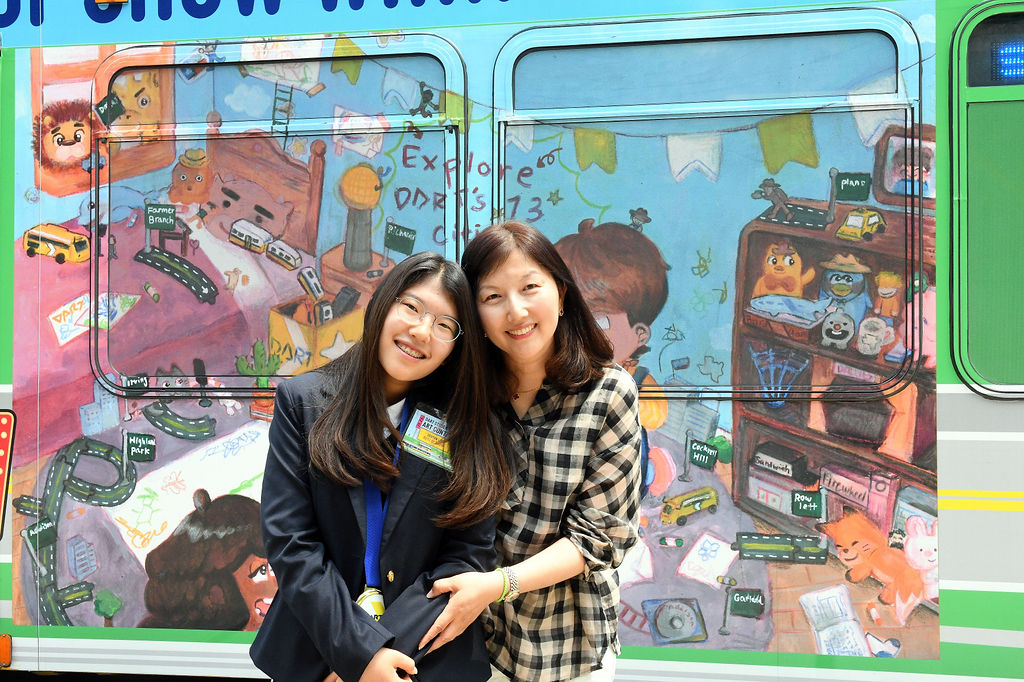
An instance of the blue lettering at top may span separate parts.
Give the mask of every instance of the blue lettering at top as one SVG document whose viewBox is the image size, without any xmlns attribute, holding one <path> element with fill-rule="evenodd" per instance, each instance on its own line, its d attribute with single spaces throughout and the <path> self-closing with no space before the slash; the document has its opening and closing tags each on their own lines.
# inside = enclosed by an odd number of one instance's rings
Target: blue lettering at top
<svg viewBox="0 0 1024 682">
<path fill-rule="evenodd" d="M 21 14 L 23 3 L 27 4 L 29 22 L 36 28 L 44 23 L 44 0 L 0 0 L 5 5 L 0 15 L 0 29 L 12 26 Z M 114 21 L 121 15 L 124 4 L 98 2 L 94 0 L 82 0 L 86 16 L 96 24 L 107 24 Z M 132 20 L 137 23 L 145 21 L 147 6 L 155 1 L 157 16 L 162 22 L 172 19 L 174 0 L 130 0 L 129 5 Z M 212 17 L 221 8 L 222 0 L 180 0 L 181 9 L 193 19 L 206 19 Z M 236 0 L 239 12 L 243 16 L 250 16 L 254 11 L 258 0 Z M 281 0 L 262 0 L 264 12 L 269 16 L 276 15 L 280 11 Z M 338 0 L 320 0 L 323 9 L 328 12 L 334 12 L 339 4 Z M 348 8 L 359 11 L 364 7 L 366 0 L 348 0 Z M 381 0 L 384 8 L 393 9 L 401 5 L 401 0 Z M 419 8 L 424 6 L 428 0 L 409 0 L 412 7 Z M 455 0 L 438 0 L 442 6 L 451 6 Z M 482 0 L 468 0 L 472 4 L 477 4 Z"/>
<path fill-rule="evenodd" d="M 114 20 L 120 15 L 123 5 L 117 4 L 106 4 L 105 6 L 98 4 L 92 0 L 83 0 L 83 6 L 88 17 L 97 24 L 106 24 Z M 0 28 L 5 25 L 0 21 Z"/>
</svg>

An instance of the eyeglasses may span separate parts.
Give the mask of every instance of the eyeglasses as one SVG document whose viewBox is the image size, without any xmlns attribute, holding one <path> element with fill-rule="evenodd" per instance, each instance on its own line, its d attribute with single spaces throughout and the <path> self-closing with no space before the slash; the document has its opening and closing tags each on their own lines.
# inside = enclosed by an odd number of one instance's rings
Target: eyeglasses
<svg viewBox="0 0 1024 682">
<path fill-rule="evenodd" d="M 446 315 L 439 315 L 425 310 L 423 302 L 412 296 L 396 297 L 395 302 L 398 303 L 397 310 L 400 318 L 407 323 L 414 324 L 421 322 L 426 315 L 430 315 L 434 318 L 431 327 L 433 338 L 443 342 L 453 342 L 461 335 L 462 331 L 460 324 L 456 319 Z"/>
</svg>

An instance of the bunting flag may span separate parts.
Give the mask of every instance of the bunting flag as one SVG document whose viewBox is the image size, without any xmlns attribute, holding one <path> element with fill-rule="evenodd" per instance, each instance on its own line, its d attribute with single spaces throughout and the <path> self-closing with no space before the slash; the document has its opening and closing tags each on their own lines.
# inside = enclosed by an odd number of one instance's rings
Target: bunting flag
<svg viewBox="0 0 1024 682">
<path fill-rule="evenodd" d="M 862 109 L 856 108 L 856 96 L 861 95 L 878 94 L 898 92 L 906 92 L 906 86 L 901 71 L 894 75 L 887 75 L 866 84 L 850 92 L 847 99 L 855 107 L 851 110 L 859 135 L 865 147 L 873 147 L 881 137 L 890 125 L 907 126 L 907 111 L 903 109 Z"/>
<path fill-rule="evenodd" d="M 473 103 L 460 95 L 451 91 L 446 90 L 443 95 L 443 106 L 439 113 L 439 121 L 443 123 L 461 118 L 463 114 L 463 107 L 466 106 L 465 117 L 463 124 L 463 132 L 468 130 L 472 113 Z"/>
<path fill-rule="evenodd" d="M 528 152 L 532 149 L 534 142 L 534 125 L 505 125 L 504 145 L 507 147 L 510 144 L 514 145 L 523 152 Z"/>
<path fill-rule="evenodd" d="M 794 161 L 815 169 L 818 165 L 819 159 L 813 132 L 812 120 L 809 114 L 804 113 L 783 116 L 766 120 L 757 125 L 765 166 L 770 174 L 776 174 L 787 162 Z"/>
<path fill-rule="evenodd" d="M 660 138 L 665 145 L 669 169 L 676 182 L 681 182 L 696 170 L 712 182 L 718 182 L 723 158 L 723 139 L 726 134 L 757 130 L 765 167 L 772 176 L 792 161 L 817 169 L 820 162 L 813 126 L 812 111 L 767 118 L 759 122 L 693 134 L 642 134 L 634 136 L 598 128 L 573 127 L 576 160 L 580 173 L 595 163 L 609 175 L 617 171 L 617 137 Z M 399 70 L 382 67 L 384 74 L 380 90 L 383 102 L 441 125 L 454 121 L 468 128 L 474 103 L 462 95 L 413 78 Z M 906 89 L 902 73 L 897 72 L 867 82 L 850 91 L 846 97 L 859 136 L 865 146 L 872 147 L 890 125 L 906 125 L 906 108 L 891 96 L 903 94 Z M 344 72 L 352 84 L 357 83 L 366 54 L 349 38 L 337 38 L 333 47 L 331 72 Z M 513 146 L 525 154 L 535 147 L 536 124 L 505 125 L 502 142 L 505 147 Z M 351 148 L 362 153 L 379 153 L 377 140 L 369 141 L 365 152 L 350 147 L 352 140 L 336 140 L 338 152 Z M 869 106 L 878 96 L 888 96 L 893 103 L 887 110 Z M 390 40 L 400 40 L 397 35 L 377 42 L 383 46 Z M 496 111 L 481 120 L 496 118 Z"/>
<path fill-rule="evenodd" d="M 355 85 L 359 78 L 363 61 L 362 59 L 335 59 L 331 64 L 331 72 L 336 73 L 340 71 L 344 72 L 348 79 L 351 85 Z M 362 56 L 364 53 L 350 38 L 340 37 L 335 40 L 332 57 L 349 57 Z"/>
<path fill-rule="evenodd" d="M 386 104 L 392 99 L 396 100 L 398 105 L 401 109 L 408 110 L 421 105 L 421 97 L 419 81 L 392 69 L 385 68 L 385 72 L 382 83 L 382 101 Z"/>
<path fill-rule="evenodd" d="M 722 159 L 722 137 L 718 134 L 680 134 L 667 136 L 666 145 L 669 167 L 674 178 L 678 183 L 694 171 L 698 171 L 704 175 L 713 182 L 717 182 Z"/>
<path fill-rule="evenodd" d="M 585 170 L 595 163 L 608 174 L 614 174 L 617 164 L 615 135 L 610 131 L 599 129 L 576 127 L 574 131 L 574 141 L 577 161 L 581 171 Z"/>
</svg>

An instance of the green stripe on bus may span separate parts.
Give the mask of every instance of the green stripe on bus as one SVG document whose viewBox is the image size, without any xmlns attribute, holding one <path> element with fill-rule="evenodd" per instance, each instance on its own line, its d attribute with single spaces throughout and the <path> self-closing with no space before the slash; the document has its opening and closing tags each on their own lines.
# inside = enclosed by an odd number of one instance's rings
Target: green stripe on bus
<svg viewBox="0 0 1024 682">
<path fill-rule="evenodd" d="M 948 626 L 1020 631 L 1024 631 L 1024 620 L 1019 616 L 1024 609 L 1024 593 L 1009 593 L 950 590 L 943 589 L 940 593 L 941 625 Z"/>
<path fill-rule="evenodd" d="M 183 629 L 179 630 L 130 627 L 56 626 L 12 625 L 3 628 L 5 632 L 15 637 L 79 640 L 109 640 L 123 642 L 194 642 L 224 644 L 251 644 L 256 633 L 248 631 L 227 631 Z"/>
<path fill-rule="evenodd" d="M 951 643 L 941 643 L 940 658 L 936 660 L 860 657 L 844 657 L 768 652 L 749 652 L 726 650 L 705 650 L 676 648 L 622 647 L 622 658 L 658 661 L 671 661 L 818 669 L 838 669 L 903 673 L 913 673 L 949 676 L 959 675 L 972 678 L 989 677 L 1012 679 L 1024 679 L 1024 668 L 1021 664 L 1022 649 L 1010 647 L 996 647 Z M 766 676 L 774 679 L 777 675 L 772 673 Z"/>
</svg>

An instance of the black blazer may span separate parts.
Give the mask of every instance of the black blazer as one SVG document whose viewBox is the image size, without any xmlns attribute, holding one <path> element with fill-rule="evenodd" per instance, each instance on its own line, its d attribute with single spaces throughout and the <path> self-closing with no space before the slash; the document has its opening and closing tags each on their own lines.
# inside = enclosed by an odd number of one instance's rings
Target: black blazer
<svg viewBox="0 0 1024 682">
<path fill-rule="evenodd" d="M 382 647 L 396 648 L 415 658 L 417 643 L 447 602 L 446 596 L 428 600 L 425 595 L 434 580 L 467 571 L 491 570 L 495 564 L 493 518 L 464 529 L 443 529 L 430 522 L 442 509 L 435 496 L 446 484 L 448 472 L 411 454 L 402 454 L 399 477 L 392 484 L 378 561 L 387 611 L 378 623 L 354 602 L 364 587 L 365 510 L 363 486 L 346 487 L 334 484 L 309 467 L 308 432 L 326 404 L 324 375 L 315 371 L 286 380 L 278 387 L 262 492 L 262 530 L 269 561 L 278 581 L 278 592 L 249 652 L 255 664 L 272 678 L 286 682 L 321 682 L 332 670 L 346 682 L 357 682 L 371 658 Z M 416 663 L 421 681 L 488 680 L 490 667 L 479 620 L 458 638 Z"/>
</svg>

